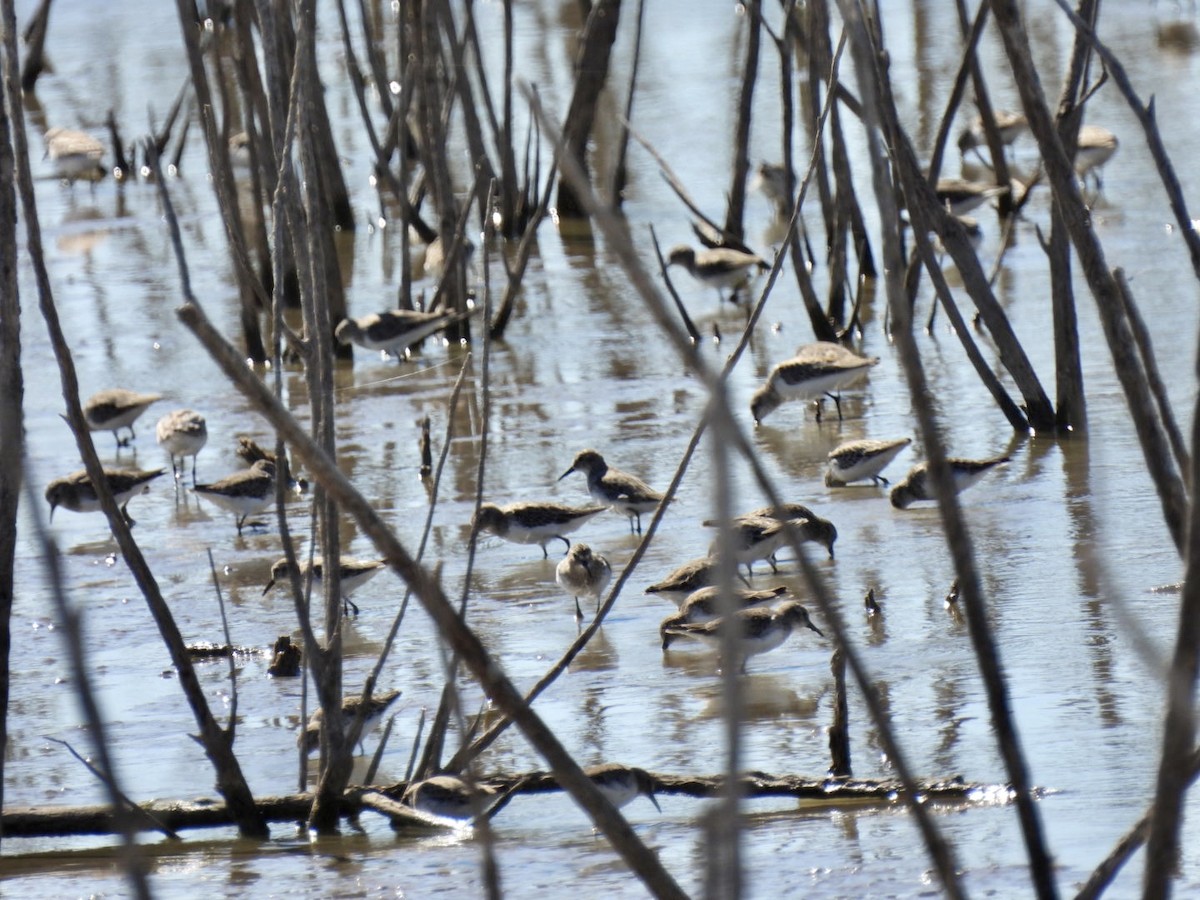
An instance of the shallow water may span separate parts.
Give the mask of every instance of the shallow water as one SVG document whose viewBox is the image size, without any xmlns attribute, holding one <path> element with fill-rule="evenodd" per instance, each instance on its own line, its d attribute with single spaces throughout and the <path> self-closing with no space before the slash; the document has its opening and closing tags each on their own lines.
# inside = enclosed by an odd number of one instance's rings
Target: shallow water
<svg viewBox="0 0 1200 900">
<path fill-rule="evenodd" d="M 919 341 L 946 440 L 955 456 L 1013 453 L 1013 462 L 962 498 L 1034 783 L 1052 791 L 1039 805 L 1064 893 L 1080 882 L 1145 808 L 1153 785 L 1163 692 L 1156 668 L 1173 644 L 1177 596 L 1151 590 L 1182 578 L 1086 289 L 1080 303 L 1090 420 L 1088 435 L 1016 441 L 943 324 Z M 841 603 L 915 773 L 1004 782 L 966 627 L 943 608 L 953 570 L 933 507 L 894 511 L 878 488 L 826 488 L 823 457 L 844 439 L 914 435 L 914 419 L 878 297 L 864 313 L 863 352 L 882 357 L 863 389 L 846 392 L 844 422 L 786 404 L 752 435 L 768 470 L 789 496 L 836 521 L 838 559 L 816 561 Z M 604 243 L 564 240 L 546 225 L 510 330 L 492 349 L 486 499 L 586 501 L 582 475 L 556 481 L 577 450 L 591 446 L 659 488 L 666 486 L 702 412 L 705 392 L 669 349 Z M 95 435 L 103 460 L 152 468 L 167 463 L 151 437 L 157 416 L 187 405 L 207 416 L 210 438 L 198 461 L 201 481 L 236 471 L 236 435 L 273 439 L 175 318 L 179 279 L 152 185 L 65 187 L 45 176 L 37 194 L 55 294 L 85 394 L 114 385 L 168 395 L 141 420 L 134 449 L 115 454 L 109 435 Z M 719 680 L 708 649 L 659 650 L 657 623 L 672 607 L 641 592 L 680 562 L 705 552 L 714 469 L 705 443 L 653 543 L 598 637 L 536 706 L 581 764 L 618 760 L 660 772 L 715 773 L 723 767 Z M 53 525 L 72 599 L 83 610 L 90 662 L 124 788 L 136 798 L 212 796 L 212 777 L 159 637 L 100 517 L 59 511 Z M 157 852 L 151 882 L 161 896 L 244 893 L 479 893 L 479 849 L 464 836 L 401 840 L 380 821 L 363 819 L 364 832 L 310 846 L 279 825 L 268 848 L 201 833 Z M 741 48 L 731 7 L 651 2 L 635 122 L 711 215 L 724 204 Z M 205 550 L 213 550 L 236 644 L 264 647 L 295 628 L 290 598 L 261 593 L 281 546 L 275 524 L 236 536 L 230 515 L 163 481 L 130 504 L 138 538 L 188 641 L 222 639 Z M 899 810 L 807 810 L 765 799 L 745 805 L 748 895 L 919 896 L 938 892 L 911 817 Z M 1135 123 L 1110 85 L 1093 99 L 1089 117 L 1122 137 L 1094 213 L 1110 264 L 1126 267 L 1184 428 L 1195 397 L 1196 288 Z M 406 366 L 362 352 L 338 375 L 338 449 L 345 469 L 407 544 L 415 547 L 429 502 L 417 472 L 419 419 L 431 416 L 436 453 L 445 438 L 447 397 L 465 358 L 459 348 L 430 347 Z M 50 736 L 88 748 L 27 510 L 21 519 L 5 795 L 10 805 L 100 803 L 99 786 Z M 46 122 L 97 131 L 110 104 L 131 138 L 151 107 L 162 117 L 186 75 L 171 9 L 152 3 L 136 17 L 95 18 L 92 6 L 63 0 L 55 5 L 49 42 L 54 68 L 37 86 Z M 570 603 L 553 582 L 554 557 L 489 538 L 478 548 L 470 620 L 520 688 L 530 687 L 576 635 Z M 750 664 L 744 764 L 770 772 L 824 773 L 832 697 L 827 643 L 808 633 Z M 565 796 L 518 797 L 496 821 L 501 878 L 509 891 L 640 896 L 645 893 Z M 1183 165 L 1196 141 L 1194 54 L 1158 42 L 1161 10 L 1139 2 L 1106 6 L 1102 30 L 1145 98 L 1152 94 L 1187 197 L 1197 192 L 1197 169 Z M 321 32 L 327 97 L 359 218 L 347 285 L 353 315 L 389 307 L 398 281 L 398 234 L 367 227 L 376 204 L 356 107 L 339 71 L 342 46 L 328 8 Z M 926 152 L 959 57 L 952 3 L 887 3 L 884 27 L 902 112 Z M 267 677 L 264 655 L 238 659 L 238 754 L 256 794 L 294 791 L 300 683 Z M 36 488 L 78 467 L 29 271 L 21 271 L 30 481 Z M 452 597 L 461 591 L 482 424 L 479 356 L 473 358 L 428 548 Z M 181 215 L 194 289 L 212 318 L 235 335 L 237 296 L 196 135 L 170 191 Z M 972 894 L 1027 894 L 1021 839 L 1012 806 L 938 811 Z M 1031 202 L 998 281 L 999 296 L 1049 392 L 1054 388 L 1045 263 L 1033 229 L 1049 220 L 1044 190 Z M 427 617 L 412 606 L 381 684 L 404 689 L 380 780 L 401 780 L 421 708 L 435 708 L 443 680 Z M 119 894 L 126 888 L 111 856 L 82 841 L 66 857 L 26 858 L 61 844 L 8 840 L 0 863 L 14 895 Z M 552 110 L 567 104 L 575 4 L 519 6 L 520 77 L 537 83 Z M 729 389 L 740 411 L 769 369 L 812 335 L 787 269 Z M 626 812 L 687 891 L 700 889 L 702 801 L 666 796 L 661 816 L 641 799 Z M 653 223 L 663 246 L 691 239 L 686 217 L 647 154 L 633 147 L 627 215 L 638 237 Z M 386 573 L 354 595 L 363 614 L 348 623 L 346 684 L 356 689 L 373 662 L 403 593 Z M 745 318 L 682 275 L 676 282 L 702 330 L 727 336 L 702 352 L 719 365 Z M 1047 4 L 1030 26 L 1050 92 L 1070 51 L 1070 31 Z M 893 774 L 855 689 L 850 704 L 855 775 L 882 778 Z M 760 78 L 753 155 L 778 159 L 776 73 L 768 47 Z M 637 543 L 615 513 L 579 533 L 621 571 Z M 541 768 L 527 745 L 511 732 L 482 760 L 483 771 Z M 982 44 L 995 106 L 1015 106 L 992 34 Z M 765 250 L 776 231 L 765 199 L 751 195 L 747 235 Z M 201 665 L 201 680 L 219 715 L 229 709 L 227 666 Z M 733 472 L 736 509 L 763 503 L 743 464 Z M 1196 889 L 1200 858 L 1185 832 L 1182 887 Z M 345 553 L 373 556 L 370 545 L 347 520 L 341 533 Z M 861 597 L 872 586 L 885 612 L 876 626 L 862 616 Z M 983 215 L 985 266 L 1000 244 L 995 216 Z M 301 374 L 284 376 L 290 405 L 306 417 Z M 299 499 L 287 510 L 293 534 L 308 534 L 307 505 Z M 800 584 L 790 560 L 777 580 L 759 572 L 757 585 Z M 1112 895 L 1138 892 L 1139 856 Z M 887 472 L 895 479 L 922 456 L 915 444 Z M 500 4 L 481 5 L 481 28 L 496 28 Z M 601 132 L 596 158 L 611 158 L 610 132 Z M 1026 164 L 1036 155 L 1027 138 L 1015 150 Z M 847 131 L 860 174 L 862 141 Z M 33 149 L 35 174 L 51 174 Z M 469 685 L 467 709 L 482 701 Z"/>
</svg>

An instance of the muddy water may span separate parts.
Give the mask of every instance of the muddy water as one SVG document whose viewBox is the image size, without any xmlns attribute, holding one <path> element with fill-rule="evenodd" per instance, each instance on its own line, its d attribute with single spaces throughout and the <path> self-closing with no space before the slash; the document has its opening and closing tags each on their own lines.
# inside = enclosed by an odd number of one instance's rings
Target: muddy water
<svg viewBox="0 0 1200 900">
<path fill-rule="evenodd" d="M 1053 791 L 1039 806 L 1064 892 L 1079 882 L 1144 808 L 1152 788 L 1163 691 L 1157 670 L 1173 639 L 1176 597 L 1151 590 L 1182 577 L 1090 301 L 1080 305 L 1091 429 L 1085 437 L 1015 441 L 944 326 L 919 339 L 946 442 L 957 456 L 1012 453 L 1014 461 L 963 499 L 1034 783 Z M 914 435 L 914 418 L 877 298 L 864 313 L 863 352 L 882 357 L 864 389 L 846 394 L 844 422 L 785 405 L 752 438 L 784 493 L 836 521 L 838 558 L 816 563 L 842 604 L 914 770 L 921 775 L 1004 781 L 966 628 L 942 604 L 953 573 L 934 509 L 893 510 L 878 488 L 827 489 L 822 458 L 844 439 Z M 701 414 L 705 394 L 670 351 L 603 242 L 566 241 L 546 226 L 511 329 L 492 350 L 487 499 L 586 501 L 582 476 L 556 481 L 576 451 L 590 445 L 656 486 L 665 486 Z M 45 176 L 37 191 L 55 293 L 85 393 L 116 386 L 167 394 L 140 423 L 134 449 L 116 453 L 109 435 L 96 435 L 105 462 L 152 467 L 167 463 L 151 435 L 158 414 L 187 405 L 206 415 L 211 439 L 198 460 L 201 481 L 236 471 L 235 436 L 272 439 L 175 318 L 179 280 L 152 186 L 64 186 Z M 537 707 L 581 763 L 618 760 L 665 772 L 716 773 L 723 763 L 717 659 L 706 649 L 659 650 L 656 625 L 671 607 L 641 592 L 678 563 L 705 552 L 714 473 L 707 443 L 693 464 L 655 542 L 597 638 Z M 346 469 L 406 542 L 417 544 L 429 499 L 417 473 L 419 420 L 428 414 L 440 448 L 450 387 L 465 364 L 468 385 L 433 520 L 429 559 L 440 559 L 448 592 L 460 593 L 482 428 L 480 364 L 457 348 L 430 347 L 403 366 L 362 352 L 338 375 L 338 446 Z M 212 796 L 211 770 L 188 733 L 195 728 L 152 622 L 99 517 L 59 512 L 53 524 L 72 598 L 83 612 L 92 673 L 125 789 L 137 798 Z M 279 826 L 267 848 L 202 834 L 155 854 L 153 885 L 164 896 L 256 892 L 462 894 L 481 890 L 477 848 L 465 835 L 412 841 L 367 818 L 361 832 L 312 845 Z M 637 123 L 708 212 L 722 213 L 742 44 L 730 8 L 649 3 Z M 236 644 L 265 647 L 295 626 L 284 594 L 261 594 L 281 545 L 274 524 L 236 536 L 232 516 L 163 481 L 131 503 L 136 535 L 188 640 L 221 640 L 205 550 L 213 551 Z M 1185 429 L 1193 402 L 1197 291 L 1133 119 L 1110 86 L 1093 99 L 1089 119 L 1121 135 L 1094 214 L 1110 263 L 1127 268 Z M 916 830 L 902 811 L 799 811 L 787 800 L 747 803 L 746 852 L 750 895 L 918 895 L 934 890 Z M 97 131 L 110 105 L 132 136 L 150 109 L 163 116 L 185 75 L 174 16 L 154 3 L 135 16 L 96 18 L 90 4 L 56 3 L 49 44 L 55 69 L 37 87 L 42 110 L 26 117 L 35 134 L 47 123 Z M 27 509 L 21 519 L 6 798 L 13 805 L 100 802 L 98 785 L 49 736 L 88 750 Z M 479 548 L 469 619 L 520 686 L 530 686 L 576 635 L 571 609 L 538 550 L 487 539 Z M 809 633 L 750 664 L 745 765 L 772 772 L 824 773 L 832 696 L 826 643 Z M 496 822 L 501 876 L 509 890 L 639 897 L 643 892 L 565 796 L 518 797 Z M 360 221 L 347 280 L 353 314 L 389 307 L 398 282 L 396 230 L 373 230 L 368 152 L 344 77 L 335 19 L 326 8 L 321 41 L 330 110 Z M 1165 11 L 1140 2 L 1107 6 L 1103 30 L 1144 96 L 1155 95 L 1165 140 L 1181 164 L 1196 141 L 1194 41 L 1162 38 Z M 884 24 L 901 111 L 926 151 L 959 58 L 952 3 L 893 3 Z M 266 677 L 266 656 L 238 659 L 238 752 L 256 794 L 294 790 L 300 684 Z M 198 141 L 170 186 L 180 212 L 195 291 L 215 321 L 236 334 L 235 289 Z M 52 355 L 23 270 L 26 421 L 34 486 L 77 468 Z M 1025 894 L 1021 841 L 1013 808 L 987 806 L 937 814 L 974 893 Z M 1048 197 L 1033 200 L 997 281 L 1001 299 L 1049 391 L 1054 387 L 1046 266 L 1033 227 L 1048 222 Z M 90 841 L 43 859 L 61 843 L 7 841 L 2 862 L 14 895 L 120 894 L 125 886 L 111 858 Z M 442 674 L 426 617 L 411 608 L 381 683 L 404 691 L 380 779 L 402 779 L 420 711 L 437 704 Z M 544 3 L 518 8 L 519 74 L 561 111 L 569 95 L 575 5 Z M 699 889 L 703 802 L 666 796 L 661 816 L 643 799 L 626 812 L 686 889 Z M 812 336 L 787 270 L 730 388 L 740 411 L 767 370 Z M 686 218 L 646 153 L 633 149 L 627 214 L 638 237 L 653 223 L 664 246 L 691 239 Z M 347 626 L 347 684 L 356 686 L 370 667 L 402 598 L 402 584 L 384 574 L 354 596 L 364 611 Z M 679 285 L 701 329 L 728 337 L 702 351 L 719 364 L 745 318 L 684 276 Z M 1053 91 L 1070 49 L 1070 30 L 1046 7 L 1030 26 L 1047 88 Z M 851 695 L 855 774 L 880 778 L 893 772 L 856 693 Z M 753 141 L 754 158 L 778 159 L 776 74 L 766 54 Z M 637 543 L 615 513 L 580 534 L 622 570 Z M 484 771 L 539 767 L 521 738 L 508 734 L 484 760 Z M 991 35 L 981 49 L 997 107 L 1017 103 Z M 747 233 L 765 252 L 777 232 L 766 200 L 751 197 Z M 219 713 L 231 696 L 224 663 L 201 667 L 202 684 Z M 744 464 L 732 472 L 738 509 L 762 504 Z M 300 373 L 285 373 L 287 398 L 299 416 L 307 415 Z M 308 506 L 299 498 L 287 509 L 294 534 L 308 534 Z M 860 608 L 869 587 L 883 605 L 883 622 L 869 625 Z M 1000 244 L 995 217 L 982 214 L 987 265 Z M 346 522 L 343 550 L 370 556 L 371 546 Z M 1184 884 L 1198 882 L 1195 841 L 1185 841 Z M 778 578 L 759 573 L 756 583 L 800 585 L 789 560 Z M 481 28 L 498 28 L 500 4 L 480 6 Z M 894 478 L 922 456 L 916 444 L 892 465 Z M 1186 195 L 1197 195 L 1196 169 L 1180 165 Z M 1137 865 L 1117 885 L 1120 896 L 1137 892 Z M 1031 142 L 1015 147 L 1020 165 L 1036 161 Z M 849 128 L 859 171 L 862 140 Z M 613 152 L 602 130 L 596 157 Z M 468 685 L 469 709 L 483 699 Z"/>
</svg>

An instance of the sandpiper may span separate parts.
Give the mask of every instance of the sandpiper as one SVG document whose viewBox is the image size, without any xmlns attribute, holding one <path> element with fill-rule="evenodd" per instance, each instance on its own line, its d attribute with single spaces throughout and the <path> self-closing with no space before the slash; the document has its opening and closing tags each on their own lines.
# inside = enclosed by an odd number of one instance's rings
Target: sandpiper
<svg viewBox="0 0 1200 900">
<path fill-rule="evenodd" d="M 402 359 L 411 346 L 428 337 L 467 317 L 471 313 L 435 312 L 398 309 L 367 315 L 355 319 L 347 318 L 342 320 L 335 329 L 335 337 L 342 345 L 354 343 L 366 349 L 381 351 Z"/>
<path fill-rule="evenodd" d="M 1005 147 L 1011 146 L 1015 141 L 1029 130 L 1028 122 L 1024 114 L 1003 110 L 995 110 L 993 116 L 999 139 Z M 976 116 L 971 122 L 968 128 L 961 132 L 958 139 L 958 147 L 963 154 L 987 145 L 987 139 L 981 116 Z"/>
<path fill-rule="evenodd" d="M 457 820 L 465 820 L 474 818 L 476 803 L 481 814 L 489 812 L 505 795 L 499 794 L 492 786 L 476 782 L 474 786 L 474 801 L 471 788 L 462 778 L 451 774 L 442 774 L 409 784 L 402 795 L 401 802 L 428 815 Z"/>
<path fill-rule="evenodd" d="M 604 506 L 574 507 L 555 503 L 519 502 L 503 506 L 487 503 L 482 504 L 472 523 L 473 530 L 490 532 L 507 541 L 522 544 L 539 544 L 543 550 L 544 558 L 548 558 L 547 543 L 555 539 L 562 540 L 569 550 L 571 545 L 566 536 L 606 509 Z"/>
<path fill-rule="evenodd" d="M 811 620 L 806 608 L 795 601 L 788 601 L 775 608 L 753 607 L 735 613 L 735 622 L 738 629 L 737 646 L 741 673 L 745 673 L 747 660 L 751 656 L 767 652 L 781 645 L 791 634 L 795 625 L 803 625 L 820 635 L 824 635 Z M 701 639 L 715 646 L 720 646 L 724 617 L 703 623 L 681 625 L 670 629 L 670 633 Z"/>
<path fill-rule="evenodd" d="M 47 130 L 44 135 L 46 147 L 46 156 L 53 162 L 57 177 L 70 182 L 81 179 L 95 181 L 103 177 L 105 173 L 101 162 L 104 152 L 104 146 L 99 140 L 84 132 L 56 127 Z"/>
<path fill-rule="evenodd" d="M 631 802 L 639 795 L 645 795 L 661 814 L 661 808 L 654 794 L 657 785 L 653 778 L 643 769 L 612 763 L 583 768 L 584 773 L 610 802 L 619 809 Z"/>
<path fill-rule="evenodd" d="M 339 571 L 340 593 L 345 607 L 352 608 L 354 615 L 359 615 L 359 607 L 349 599 L 350 595 L 386 568 L 386 562 L 381 559 L 364 560 L 342 555 L 339 560 Z M 290 568 L 287 557 L 279 558 L 272 566 L 270 579 L 262 591 L 264 596 L 278 583 L 286 583 L 290 578 Z M 323 575 L 323 557 L 315 556 L 312 561 L 312 574 L 314 590 L 319 590 Z M 307 560 L 299 561 L 300 579 L 305 579 L 308 573 L 309 565 Z"/>
<path fill-rule="evenodd" d="M 83 415 L 90 431 L 112 431 L 118 447 L 128 446 L 129 442 L 135 438 L 133 422 L 141 416 L 150 405 L 163 398 L 161 394 L 142 394 L 129 390 L 117 388 L 101 391 L 88 398 L 83 405 Z M 130 433 L 128 438 L 122 440 L 118 432 L 122 428 L 128 428 Z"/>
<path fill-rule="evenodd" d="M 676 568 L 662 580 L 646 588 L 645 593 L 660 594 L 679 605 L 688 595 L 701 588 L 712 585 L 716 577 L 717 561 L 707 556 L 691 560 Z"/>
<path fill-rule="evenodd" d="M 364 716 L 358 744 L 361 750 L 363 737 L 379 722 L 388 708 L 402 693 L 398 689 L 373 695 L 368 702 Z M 312 714 L 304 730 L 298 737 L 297 743 L 304 747 L 306 754 L 310 754 L 319 748 L 320 740 L 320 731 L 324 716 L 323 708 L 318 707 Z M 353 720 L 358 714 L 361 702 L 361 695 L 355 695 L 344 699 L 341 704 L 344 727 L 349 728 Z"/>
<path fill-rule="evenodd" d="M 1086 177 L 1090 173 L 1096 181 L 1097 190 L 1103 189 L 1099 170 L 1116 152 L 1119 146 L 1119 141 L 1114 133 L 1100 126 L 1084 124 L 1079 130 L 1074 165 L 1077 175 L 1086 182 Z"/>
<path fill-rule="evenodd" d="M 237 516 L 237 531 L 240 536 L 246 519 L 268 508 L 275 498 L 276 469 L 274 463 L 261 459 L 249 469 L 209 484 L 197 485 L 192 490 Z"/>
<path fill-rule="evenodd" d="M 1009 187 L 981 182 L 975 182 L 957 178 L 943 178 L 938 180 L 935 191 L 939 203 L 953 215 L 961 218 L 991 198 L 1009 192 Z"/>
<path fill-rule="evenodd" d="M 774 572 L 778 570 L 773 558 L 775 553 L 782 545 L 785 538 L 782 522 L 772 518 L 756 516 L 738 516 L 730 520 L 731 530 L 731 541 L 729 548 L 738 564 L 746 566 L 748 575 L 753 575 L 752 566 L 755 561 L 768 560 Z M 718 541 L 714 541 L 710 547 L 709 556 L 717 557 L 720 547 Z M 719 521 L 711 519 L 704 522 L 705 527 L 716 527 Z"/>
<path fill-rule="evenodd" d="M 809 508 L 799 503 L 784 503 L 779 511 L 784 515 L 781 519 L 774 507 L 762 507 L 744 515 L 748 517 L 764 517 L 789 522 L 798 533 L 800 542 L 816 542 L 827 550 L 830 559 L 834 559 L 834 545 L 838 536 L 837 530 L 831 521 L 816 514 Z M 781 546 L 787 541 L 785 534 L 781 540 Z M 774 564 L 774 554 L 770 558 Z"/>
<path fill-rule="evenodd" d="M 588 490 L 593 499 L 611 508 L 625 513 L 629 518 L 631 534 L 635 528 L 638 534 L 642 532 L 640 518 L 641 514 L 653 511 L 663 499 L 663 495 L 649 487 L 646 483 L 634 476 L 608 466 L 602 455 L 591 448 L 578 452 L 571 465 L 557 480 L 562 480 L 573 472 L 582 472 L 586 476 Z"/>
<path fill-rule="evenodd" d="M 184 472 L 184 458 L 189 455 L 193 457 L 193 487 L 196 482 L 196 458 L 207 442 L 207 430 L 205 418 L 200 414 L 189 409 L 180 409 L 168 413 L 159 419 L 156 425 L 156 440 L 170 455 L 174 477 L 178 480 Z M 179 465 L 175 466 L 178 455 Z"/>
<path fill-rule="evenodd" d="M 46 488 L 45 497 L 51 507 L 50 518 L 51 522 L 55 509 L 60 506 L 74 512 L 92 512 L 100 509 L 98 497 L 86 470 L 79 470 L 66 476 L 52 480 Z M 149 482 L 165 473 L 166 469 L 144 470 L 106 469 L 103 475 L 128 524 L 134 523 L 127 510 L 127 505 L 132 497 L 147 490 Z"/>
<path fill-rule="evenodd" d="M 751 412 L 756 425 L 786 400 L 818 400 L 816 416 L 819 422 L 821 415 L 819 399 L 822 395 L 831 397 L 834 401 L 841 419 L 840 399 L 837 392 L 856 381 L 871 367 L 879 363 L 879 357 L 863 357 L 833 342 L 816 342 L 799 348 L 795 357 L 777 364 L 770 372 L 766 381 L 754 394 L 751 401 Z"/>
<path fill-rule="evenodd" d="M 555 576 L 557 584 L 569 595 L 573 596 L 576 607 L 576 621 L 582 622 L 583 616 L 579 600 L 580 596 L 594 598 L 598 612 L 600 600 L 612 577 L 611 566 L 605 557 L 592 551 L 588 544 L 576 543 L 571 545 L 566 557 L 557 564 Z"/>
<path fill-rule="evenodd" d="M 900 452 L 911 443 L 911 437 L 892 440 L 855 440 L 841 444 L 828 454 L 828 467 L 825 480 L 827 486 L 841 486 L 857 481 L 871 479 L 874 484 L 888 485 L 888 480 L 879 474 Z"/>
<path fill-rule="evenodd" d="M 900 509 L 906 508 L 914 502 L 925 500 L 936 500 L 933 487 L 928 477 L 928 462 L 922 462 L 912 467 L 901 482 L 891 490 L 890 499 L 893 506 Z M 1001 456 L 990 459 L 976 460 L 948 457 L 947 462 L 952 472 L 956 494 L 973 485 L 989 471 L 999 465 L 1009 461 L 1009 456 Z"/>
<path fill-rule="evenodd" d="M 733 248 L 723 247 L 698 251 L 687 245 L 678 245 L 671 250 L 668 257 L 668 266 L 681 265 L 696 279 L 704 284 L 717 289 L 719 294 L 724 287 L 732 290 L 730 301 L 737 303 L 737 290 L 750 276 L 755 269 L 768 270 L 771 266 L 757 255 Z"/>
<path fill-rule="evenodd" d="M 663 651 L 668 650 L 675 636 L 669 629 L 683 624 L 708 622 L 720 616 L 720 589 L 715 586 L 708 586 L 697 590 L 688 595 L 677 611 L 662 620 L 659 631 Z M 778 586 L 772 589 L 763 590 L 733 589 L 732 594 L 735 608 L 740 609 L 769 605 L 788 592 L 785 586 Z"/>
</svg>

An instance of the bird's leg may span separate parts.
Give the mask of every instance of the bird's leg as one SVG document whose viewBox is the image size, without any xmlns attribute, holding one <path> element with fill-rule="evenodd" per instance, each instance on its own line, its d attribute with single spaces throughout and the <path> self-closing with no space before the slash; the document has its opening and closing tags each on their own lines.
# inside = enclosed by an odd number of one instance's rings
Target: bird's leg
<svg viewBox="0 0 1200 900">
<path fill-rule="evenodd" d="M 838 418 L 841 422 L 843 418 L 842 411 L 840 405 L 840 397 L 841 396 L 826 392 L 828 393 L 826 395 L 833 399 L 838 413 Z"/>
<path fill-rule="evenodd" d="M 359 608 L 347 597 L 343 594 L 343 615 L 347 615 L 351 614 L 347 610 L 347 606 L 353 610 L 353 615 L 357 616 L 359 613 Z"/>
<path fill-rule="evenodd" d="M 745 584 L 747 588 L 752 588 L 750 581 L 746 577 L 742 575 L 740 571 L 736 571 L 738 578 Z"/>
<path fill-rule="evenodd" d="M 196 454 L 193 457 L 193 488 L 196 484 Z"/>
<path fill-rule="evenodd" d="M 548 560 L 548 551 L 544 542 L 540 545 L 543 550 L 543 558 Z"/>
<path fill-rule="evenodd" d="M 136 521 L 129 514 L 127 509 L 128 501 L 123 505 L 121 507 L 121 511 L 122 515 L 125 520 L 127 525 L 132 528 Z"/>
<path fill-rule="evenodd" d="M 778 570 L 774 553 L 768 560 L 774 574 L 778 574 Z"/>
<path fill-rule="evenodd" d="M 823 400 L 819 396 L 818 398 L 814 399 L 815 419 L 818 424 L 822 421 Z"/>
<path fill-rule="evenodd" d="M 247 515 L 243 515 L 236 521 L 237 532 L 240 537 L 242 533 L 242 528 L 246 518 L 247 518 Z"/>
<path fill-rule="evenodd" d="M 576 614 L 576 618 L 577 624 L 581 624 L 583 620 L 583 614 L 578 600 L 578 596 L 575 596 Z"/>
<path fill-rule="evenodd" d="M 571 545 L 570 541 L 562 535 L 556 535 L 557 538 L 564 541 L 564 543 L 566 546 L 567 552 L 569 552 Z"/>
<path fill-rule="evenodd" d="M 927 320 L 925 328 L 926 334 L 932 334 L 937 311 L 938 309 L 938 303 L 936 298 L 934 298 L 931 307 L 929 316 Z"/>
<path fill-rule="evenodd" d="M 889 480 L 882 476 L 877 475 L 873 477 L 876 484 L 881 484 L 886 488 L 889 484 Z"/>
</svg>

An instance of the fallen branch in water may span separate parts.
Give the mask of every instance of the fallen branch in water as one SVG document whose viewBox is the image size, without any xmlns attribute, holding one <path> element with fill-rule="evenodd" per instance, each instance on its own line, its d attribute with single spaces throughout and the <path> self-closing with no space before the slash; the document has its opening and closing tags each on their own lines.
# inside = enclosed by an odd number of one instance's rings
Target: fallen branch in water
<svg viewBox="0 0 1200 900">
<path fill-rule="evenodd" d="M 898 780 L 807 778 L 800 776 L 747 772 L 741 778 L 741 797 L 794 797 L 808 810 L 821 807 L 864 806 L 894 807 L 903 801 L 903 787 Z M 52 807 L 9 807 L 0 819 L 0 829 L 6 838 L 60 836 L 116 833 L 116 822 L 108 805 Z M 236 824 L 224 803 L 214 799 L 191 800 L 155 800 L 136 805 L 136 810 L 170 830 L 224 827 Z M 958 777 L 917 782 L 918 791 L 925 803 L 958 806 L 1007 804 L 1015 795 L 1008 785 L 968 782 Z M 406 781 L 376 789 L 350 788 L 343 794 L 340 812 L 343 817 L 352 817 L 369 808 L 391 817 L 395 826 L 445 824 L 445 820 L 430 822 L 428 817 L 405 806 L 402 813 L 369 798 L 382 796 L 398 802 L 408 785 Z M 726 778 L 722 775 L 679 775 L 649 773 L 656 794 L 709 798 L 720 796 Z M 267 822 L 306 821 L 314 798 L 312 792 L 282 796 L 255 798 L 260 816 Z M 551 773 L 539 771 L 482 778 L 479 783 L 502 793 L 529 794 L 563 790 Z M 1038 789 L 1033 795 L 1041 797 L 1046 792 Z M 143 830 L 152 828 L 141 819 Z"/>
</svg>

